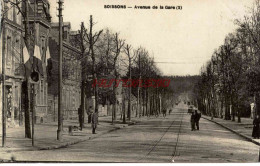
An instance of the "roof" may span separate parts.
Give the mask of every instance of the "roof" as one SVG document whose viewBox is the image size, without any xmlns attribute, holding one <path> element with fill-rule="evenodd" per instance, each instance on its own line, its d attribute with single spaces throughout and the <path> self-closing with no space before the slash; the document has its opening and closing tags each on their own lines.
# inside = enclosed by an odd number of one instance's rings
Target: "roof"
<svg viewBox="0 0 260 166">
<path fill-rule="evenodd" d="M 51 23 L 51 27 L 58 27 L 59 26 L 59 22 L 53 22 L 55 23 Z M 71 23 L 69 22 L 63 22 L 63 26 L 69 26 L 70 29 L 71 27 Z"/>
<path fill-rule="evenodd" d="M 70 31 L 70 35 L 78 35 L 79 33 L 79 31 Z"/>
</svg>

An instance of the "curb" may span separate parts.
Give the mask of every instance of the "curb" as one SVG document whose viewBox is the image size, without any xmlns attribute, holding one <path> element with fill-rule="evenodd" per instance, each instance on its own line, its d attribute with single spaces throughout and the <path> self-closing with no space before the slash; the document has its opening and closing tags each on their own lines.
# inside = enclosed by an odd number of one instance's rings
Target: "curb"
<svg viewBox="0 0 260 166">
<path fill-rule="evenodd" d="M 118 130 L 122 128 L 120 127 L 116 127 L 114 128 L 104 132 L 102 132 L 99 134 L 95 136 L 90 136 L 83 139 L 81 139 L 74 141 L 67 142 L 60 145 L 55 145 L 47 147 L 39 147 L 23 148 L 18 148 L 14 149 L 10 148 L 11 149 L 7 148 L 2 149 L 4 151 L 10 153 L 10 152 L 27 151 L 38 151 L 51 150 L 64 148 L 69 146 L 72 145 L 83 142 L 88 140 L 92 140 L 99 137 L 99 136 Z M 0 160 L 1 162 L 1 158 Z M 1 150 L 0 151 L 1 153 Z"/>
<path fill-rule="evenodd" d="M 67 147 L 71 145 L 75 145 L 75 144 L 83 142 L 88 140 L 92 140 L 99 137 L 99 136 L 115 131 L 121 129 L 121 127 L 115 127 L 115 128 L 99 134 L 100 135 L 92 136 L 88 137 L 88 138 L 76 140 L 77 141 L 73 141 L 60 145 L 58 145 L 46 147 L 40 147 L 32 151 L 36 151 L 39 150 L 41 151 L 46 150 L 50 150 L 63 148 Z"/>
<path fill-rule="evenodd" d="M 50 150 L 64 148 L 71 145 L 75 145 L 75 144 L 83 142 L 88 140 L 92 140 L 99 137 L 99 136 L 115 131 L 125 127 L 125 125 L 121 127 L 116 127 L 112 129 L 99 134 L 99 135 L 94 136 L 90 136 L 90 137 L 84 139 L 80 139 L 76 141 L 72 141 L 61 145 L 52 146 L 48 147 L 41 147 L 34 150 L 34 151 L 39 150 L 43 151 L 44 150 Z M 134 125 L 137 123 L 135 122 L 131 122 L 133 123 L 129 123 L 128 126 Z"/>
<path fill-rule="evenodd" d="M 207 118 L 203 116 L 202 117 L 202 118 L 212 122 L 219 125 L 220 126 L 236 134 L 236 135 L 240 135 L 238 136 L 242 137 L 247 140 L 259 146 L 260 146 L 260 142 L 258 142 L 254 140 L 250 137 L 235 131 L 235 130 L 232 129 L 224 125 L 213 120 Z"/>
<path fill-rule="evenodd" d="M 85 141 L 92 140 L 99 137 L 103 135 L 120 129 L 129 126 L 135 125 L 137 122 L 135 121 L 130 123 L 129 123 L 122 126 L 115 127 L 112 129 L 106 131 L 94 136 L 88 136 L 85 138 L 74 141 L 67 142 L 60 145 L 56 145 L 45 147 L 36 147 L 26 148 L 8 149 L 9 148 L 2 149 L 3 150 L 7 152 L 11 152 L 26 151 L 39 151 L 50 150 L 59 149 L 67 147 L 71 145 L 74 145 Z M 1 149 L 0 148 L 0 153 L 1 151 Z"/>
</svg>

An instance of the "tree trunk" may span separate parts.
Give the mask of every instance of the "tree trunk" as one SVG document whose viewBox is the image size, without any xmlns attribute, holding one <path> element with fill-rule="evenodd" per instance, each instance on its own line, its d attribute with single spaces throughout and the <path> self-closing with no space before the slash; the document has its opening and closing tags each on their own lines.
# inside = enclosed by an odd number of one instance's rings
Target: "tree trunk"
<svg viewBox="0 0 260 166">
<path fill-rule="evenodd" d="M 260 115 L 260 99 L 259 92 L 256 92 L 255 99 L 256 102 L 255 115 Z"/>
<path fill-rule="evenodd" d="M 131 101 L 131 85 L 128 90 L 129 90 L 129 92 L 128 96 L 129 94 L 128 99 L 128 110 L 127 117 L 130 122 L 131 120 L 131 106 L 132 108 Z M 131 80 L 131 77 L 130 78 Z"/>
<path fill-rule="evenodd" d="M 231 109 L 232 117 L 232 121 L 235 121 L 235 112 L 236 106 L 235 105 L 233 96 L 231 94 Z"/>
<path fill-rule="evenodd" d="M 238 115 L 237 114 L 238 118 L 238 123 L 241 123 L 241 112 L 240 107 L 236 107 L 239 109 L 237 109 L 237 113 Z"/>
<path fill-rule="evenodd" d="M 220 109 L 220 116 L 222 120 L 223 118 L 223 100 L 221 96 L 221 109 L 220 107 L 221 111 Z"/>
<path fill-rule="evenodd" d="M 128 112 L 127 117 L 130 122 L 131 118 L 131 86 L 130 84 L 128 91 L 129 89 L 128 100 Z M 129 80 L 131 80 L 131 60 L 129 57 Z"/>
<path fill-rule="evenodd" d="M 81 91 L 81 109 L 82 113 L 81 111 L 82 118 L 80 126 L 84 126 L 85 112 L 85 82 L 86 81 L 82 80 Z M 82 73 L 83 75 L 83 72 Z"/>
<path fill-rule="evenodd" d="M 148 107 L 149 97 L 149 93 L 148 89 L 146 89 L 147 93 L 146 91 L 146 116 L 148 116 Z"/>
<path fill-rule="evenodd" d="M 143 104 L 142 102 L 143 107 L 143 111 L 142 116 L 146 115 L 145 114 L 145 95 L 146 97 L 145 93 L 145 89 L 143 89 Z"/>
<path fill-rule="evenodd" d="M 125 110 L 125 98 L 123 97 L 122 107 L 123 117 L 123 122 L 125 125 L 126 121 Z"/>
<path fill-rule="evenodd" d="M 153 109 L 153 104 L 152 106 L 153 102 L 153 95 L 151 95 L 150 100 L 150 107 L 149 112 L 150 110 L 149 116 L 154 114 L 153 113 L 153 111 L 152 113 Z"/>
<path fill-rule="evenodd" d="M 30 118 L 30 89 L 30 83 L 28 78 L 27 77 L 26 86 L 27 86 L 26 88 L 25 97 L 26 95 L 25 112 L 25 138 L 31 138 Z M 29 13 L 29 7 L 28 0 L 26 0 L 25 3 L 25 39 L 25 43 L 27 47 L 29 54 L 31 55 L 30 45 L 30 41 L 29 36 L 30 36 L 29 31 L 30 33 L 29 21 L 29 17 L 28 19 Z"/>
</svg>

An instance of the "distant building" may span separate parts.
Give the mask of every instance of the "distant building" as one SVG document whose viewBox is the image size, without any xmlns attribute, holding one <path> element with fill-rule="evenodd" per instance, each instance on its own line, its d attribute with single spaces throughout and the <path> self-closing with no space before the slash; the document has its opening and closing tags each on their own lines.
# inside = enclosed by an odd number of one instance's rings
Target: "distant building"
<svg viewBox="0 0 260 166">
<path fill-rule="evenodd" d="M 74 116 L 76 116 L 77 110 L 79 108 L 81 99 L 81 62 L 80 60 L 81 56 L 81 52 L 76 48 L 70 45 L 70 23 L 64 22 L 63 31 L 63 89 L 63 93 L 62 97 L 63 97 L 62 101 L 64 113 L 64 117 L 67 118 Z M 55 108 L 55 104 L 57 107 L 58 83 L 58 78 L 59 54 L 58 50 L 59 46 L 58 43 L 59 31 L 59 27 L 58 23 L 52 23 L 51 27 L 52 27 L 50 34 L 49 43 L 50 53 L 52 65 L 51 74 L 48 79 L 49 86 L 48 97 L 49 108 L 49 113 L 57 116 L 57 108 Z"/>
</svg>

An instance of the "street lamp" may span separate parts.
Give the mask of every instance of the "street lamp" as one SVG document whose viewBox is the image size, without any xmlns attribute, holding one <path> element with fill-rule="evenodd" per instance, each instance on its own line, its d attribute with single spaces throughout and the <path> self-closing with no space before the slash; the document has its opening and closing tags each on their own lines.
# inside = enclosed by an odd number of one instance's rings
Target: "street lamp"
<svg viewBox="0 0 260 166">
<path fill-rule="evenodd" d="M 62 103 L 62 67 L 63 51 L 62 52 L 63 46 L 63 35 L 62 31 L 63 23 L 63 18 L 62 13 L 63 7 L 62 9 L 63 4 L 63 0 L 59 0 L 58 2 L 59 6 L 58 10 L 59 12 L 59 16 L 58 14 L 59 20 L 59 69 L 58 92 L 58 125 L 57 136 L 57 140 L 62 140 L 63 120 Z"/>
</svg>

